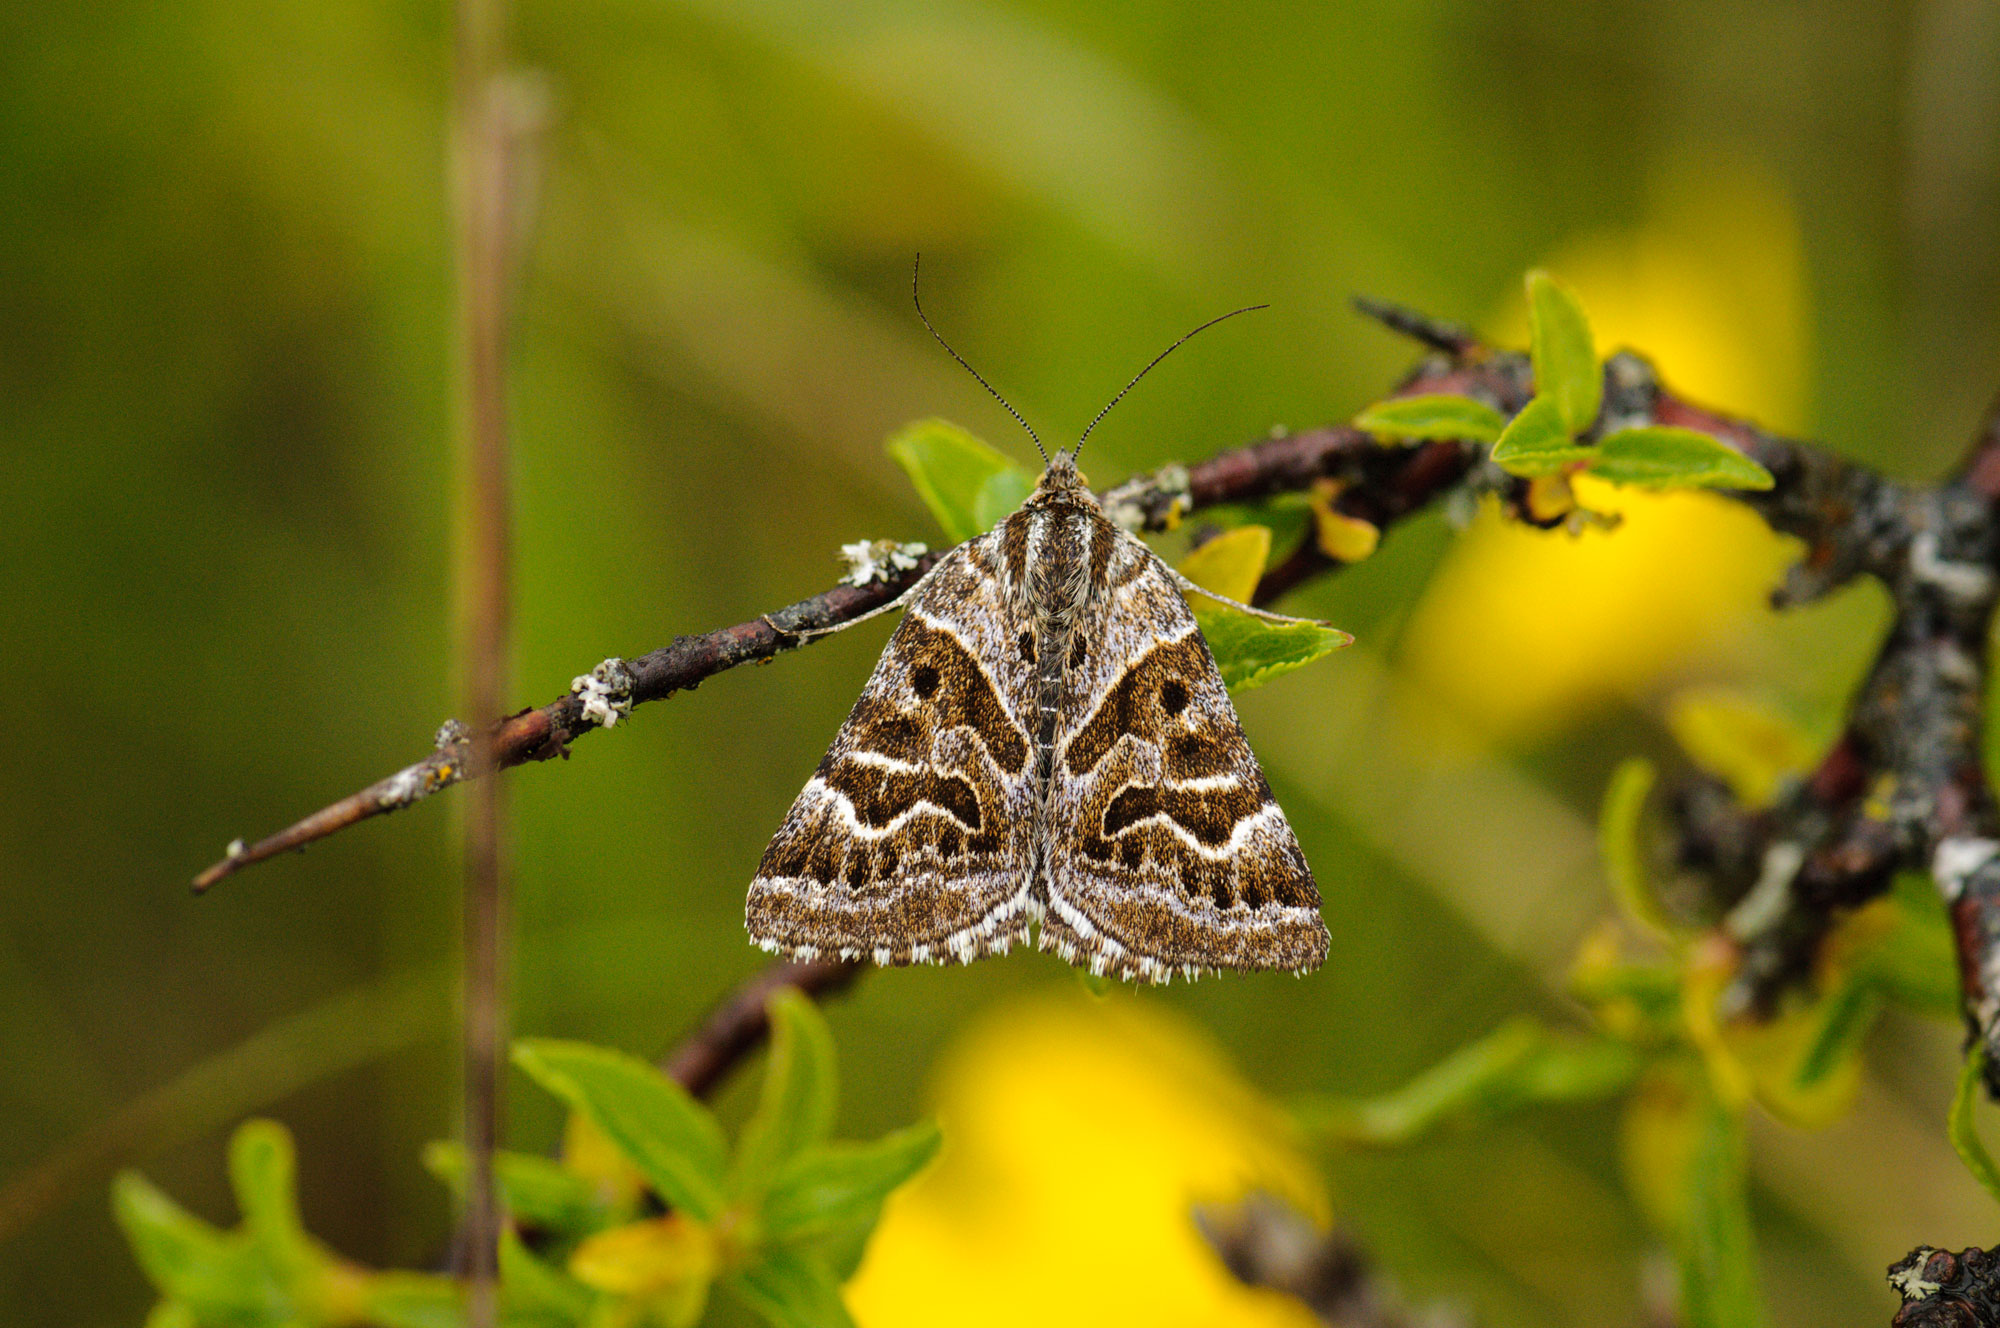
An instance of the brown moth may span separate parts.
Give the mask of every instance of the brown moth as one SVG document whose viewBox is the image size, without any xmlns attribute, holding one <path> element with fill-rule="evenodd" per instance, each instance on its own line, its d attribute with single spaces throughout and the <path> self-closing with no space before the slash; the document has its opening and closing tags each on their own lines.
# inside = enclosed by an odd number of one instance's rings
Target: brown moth
<svg viewBox="0 0 2000 1328">
<path fill-rule="evenodd" d="M 878 965 L 967 962 L 1029 940 L 1097 973 L 1156 982 L 1223 969 L 1312 971 L 1329 949 L 1316 884 L 1282 810 L 1273 799 L 1183 592 L 1199 590 L 1108 517 L 1074 465 L 1079 444 L 1048 463 L 1036 489 L 1004 523 L 950 551 L 896 603 L 908 609 L 844 725 L 764 854 L 748 895 L 747 930 L 763 949 L 799 958 L 870 959 Z"/>
</svg>

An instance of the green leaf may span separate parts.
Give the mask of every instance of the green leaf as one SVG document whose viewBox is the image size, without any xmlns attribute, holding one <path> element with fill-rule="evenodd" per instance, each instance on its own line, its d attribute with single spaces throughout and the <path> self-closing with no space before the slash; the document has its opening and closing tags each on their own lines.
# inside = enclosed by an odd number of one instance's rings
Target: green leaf
<svg viewBox="0 0 2000 1328">
<path fill-rule="evenodd" d="M 1969 1171 L 1996 1200 L 2000 1200 L 2000 1170 L 1979 1137 L 1974 1117 L 1977 1105 L 1984 1098 L 1984 1075 L 1988 1055 L 1984 1040 L 1974 1042 L 1964 1061 L 1948 1120 L 1948 1133 L 1952 1144 Z"/>
<path fill-rule="evenodd" d="M 1589 470 L 1593 476 L 1615 483 L 1656 489 L 1706 487 L 1754 490 L 1772 489 L 1775 478 L 1757 462 L 1707 434 L 1695 430 L 1668 426 L 1648 426 L 1620 430 L 1601 437 Z"/>
<path fill-rule="evenodd" d="M 1816 1003 L 1814 1028 L 1789 1076 L 1788 1091 L 1796 1095 L 1808 1095 L 1839 1072 L 1851 1058 L 1859 1054 L 1862 1042 L 1884 1006 L 1880 985 L 1865 966 L 1847 974 L 1839 986 Z"/>
<path fill-rule="evenodd" d="M 565 1235 L 585 1235 L 599 1230 L 614 1217 L 609 1204 L 589 1181 L 571 1172 L 550 1158 L 499 1150 L 494 1156 L 494 1177 L 511 1215 L 524 1222 Z M 440 1141 L 428 1145 L 423 1156 L 425 1167 L 462 1197 L 466 1191 L 468 1159 L 462 1144 Z"/>
<path fill-rule="evenodd" d="M 680 1086 L 644 1062 L 621 1053 L 572 1042 L 531 1038 L 515 1044 L 514 1062 L 547 1089 L 587 1116 L 674 1208 L 707 1222 L 723 1208 L 727 1154 L 723 1135 L 712 1114 Z"/>
<path fill-rule="evenodd" d="M 870 1207 L 862 1217 L 836 1227 L 809 1241 L 800 1243 L 798 1247 L 813 1252 L 839 1283 L 844 1283 L 853 1276 L 863 1260 L 870 1240 L 881 1215 L 882 1205 L 878 1203 Z"/>
<path fill-rule="evenodd" d="M 839 1288 L 829 1271 L 813 1255 L 797 1249 L 780 1246 L 767 1248 L 753 1264 L 725 1279 L 723 1284 L 774 1328 L 854 1328 L 841 1297 Z"/>
<path fill-rule="evenodd" d="M 1027 495 L 1033 480 L 1008 457 L 964 429 L 941 419 L 927 419 L 911 424 L 892 437 L 886 446 L 889 453 L 904 469 L 948 538 L 955 543 L 974 537 L 1011 512 L 1021 499 L 1007 500 L 1011 494 Z"/>
<path fill-rule="evenodd" d="M 1702 1113 L 1685 1177 L 1685 1206 L 1675 1248 L 1680 1275 L 1683 1320 L 1689 1328 L 1763 1328 L 1767 1321 L 1759 1289 L 1753 1233 L 1747 1202 L 1742 1118 L 1708 1093 L 1695 1109 Z"/>
<path fill-rule="evenodd" d="M 294 1277 L 317 1269 L 326 1261 L 304 1231 L 295 1196 L 295 1153 L 291 1137 L 281 1124 L 267 1120 L 250 1120 L 238 1128 L 231 1139 L 229 1161 L 232 1184 L 249 1238 L 275 1271 Z"/>
<path fill-rule="evenodd" d="M 1559 472 L 1572 463 L 1591 458 L 1595 449 L 1574 444 L 1556 406 L 1550 398 L 1538 395 L 1510 421 L 1494 447 L 1493 461 L 1511 474 L 1531 478 Z"/>
<path fill-rule="evenodd" d="M 1627 1045 L 1610 1039 L 1562 1040 L 1530 1020 L 1515 1020 L 1457 1051 L 1398 1090 L 1372 1099 L 1348 1100 L 1314 1097 L 1296 1103 L 1295 1112 L 1308 1131 L 1343 1142 L 1383 1146 L 1408 1145 L 1453 1120 L 1501 1115 L 1528 1103 L 1599 1100 L 1623 1091 L 1640 1069 L 1637 1054 Z"/>
<path fill-rule="evenodd" d="M 1396 398 L 1372 404 L 1354 418 L 1354 426 L 1379 437 L 1410 440 L 1451 439 L 1490 444 L 1499 438 L 1507 423 L 1505 415 L 1484 402 L 1460 395 L 1432 394 Z"/>
<path fill-rule="evenodd" d="M 730 1194 L 739 1197 L 760 1196 L 784 1166 L 802 1151 L 825 1140 L 832 1124 L 837 1094 L 835 1055 L 831 1033 L 815 1003 L 793 988 L 784 987 L 766 1003 L 771 1025 L 771 1042 L 759 1106 L 741 1133 L 731 1177 Z"/>
<path fill-rule="evenodd" d="M 1626 915 L 1643 929 L 1661 940 L 1670 940 L 1675 926 L 1650 882 L 1641 846 L 1641 820 L 1645 804 L 1656 778 L 1653 765 L 1642 758 L 1631 758 L 1619 764 L 1606 788 L 1599 820 L 1599 850 L 1615 899 Z"/>
<path fill-rule="evenodd" d="M 1892 889 L 1899 921 L 1868 962 L 1885 995 L 1892 1000 L 1938 1018 L 1954 1019 L 1959 1015 L 1960 1001 L 1955 939 L 1946 908 L 1928 874 L 1909 872 L 1898 874 Z"/>
<path fill-rule="evenodd" d="M 366 1322 L 379 1328 L 464 1328 L 463 1294 L 457 1282 L 445 1277 L 403 1272 L 376 1274 L 368 1279 L 366 1297 Z"/>
<path fill-rule="evenodd" d="M 973 506 L 973 518 L 981 531 L 996 527 L 1022 505 L 1034 487 L 1033 477 L 1023 470 L 1010 465 L 1007 469 L 992 474 L 981 485 Z"/>
<path fill-rule="evenodd" d="M 203 1323 L 250 1324 L 281 1321 L 288 1308 L 287 1298 L 247 1240 L 223 1233 L 186 1210 L 136 1172 L 125 1171 L 113 1181 L 113 1211 L 143 1271 L 163 1295 L 185 1303 Z"/>
<path fill-rule="evenodd" d="M 164 1300 L 155 1304 L 145 1321 L 144 1328 L 203 1328 L 191 1308 L 179 1301 Z"/>
<path fill-rule="evenodd" d="M 936 1124 L 925 1121 L 868 1143 L 823 1145 L 798 1156 L 774 1182 L 761 1213 L 764 1231 L 773 1241 L 820 1234 L 863 1217 L 931 1160 L 941 1139 Z"/>
<path fill-rule="evenodd" d="M 1226 686 L 1233 691 L 1248 690 L 1353 642 L 1351 634 L 1319 623 L 1272 623 L 1233 609 L 1218 608 L 1196 610 L 1196 618 Z"/>
<path fill-rule="evenodd" d="M 597 1298 L 591 1290 L 527 1250 L 512 1226 L 503 1228 L 499 1250 L 499 1266 L 506 1323 L 510 1325 L 561 1328 L 580 1322 L 590 1311 Z"/>
<path fill-rule="evenodd" d="M 1531 334 L 1531 356 L 1537 397 L 1550 399 L 1566 434 L 1572 436 L 1587 429 L 1595 420 L 1601 404 L 1602 376 L 1588 322 L 1578 298 L 1567 285 L 1543 270 L 1529 272 L 1526 281 Z"/>
</svg>

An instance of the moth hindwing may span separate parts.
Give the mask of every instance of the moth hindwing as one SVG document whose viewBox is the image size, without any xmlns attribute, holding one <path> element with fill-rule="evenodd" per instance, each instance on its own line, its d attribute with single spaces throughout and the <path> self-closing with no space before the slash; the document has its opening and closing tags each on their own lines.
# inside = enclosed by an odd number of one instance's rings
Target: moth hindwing
<svg viewBox="0 0 2000 1328">
<path fill-rule="evenodd" d="M 766 949 L 802 958 L 833 956 L 885 964 L 967 961 L 1029 939 L 1097 973 L 1158 982 L 1226 968 L 1307 971 L 1322 963 L 1329 943 L 1312 874 L 1243 734 L 1213 659 L 1171 571 L 1143 543 L 1108 520 L 1067 455 L 1058 454 L 1027 501 L 1001 525 L 946 554 L 909 596 L 905 615 L 841 730 L 765 853 L 747 899 L 750 936 Z"/>
</svg>

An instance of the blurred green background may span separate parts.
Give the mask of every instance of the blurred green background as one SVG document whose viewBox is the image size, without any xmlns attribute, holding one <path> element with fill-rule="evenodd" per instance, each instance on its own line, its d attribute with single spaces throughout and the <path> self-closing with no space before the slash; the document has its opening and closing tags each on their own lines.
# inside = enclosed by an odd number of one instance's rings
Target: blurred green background
<svg viewBox="0 0 2000 1328">
<path fill-rule="evenodd" d="M 542 704 L 598 660 L 750 617 L 829 585 L 843 541 L 936 536 L 880 440 L 913 416 L 943 413 L 1022 453 L 1027 440 L 929 341 L 908 307 L 909 261 L 924 252 L 932 317 L 1049 437 L 1071 437 L 1132 371 L 1194 322 L 1253 300 L 1274 305 L 1183 350 L 1104 423 L 1086 460 L 1096 481 L 1349 414 L 1388 388 L 1412 352 L 1346 310 L 1355 291 L 1509 332 L 1523 268 L 1549 263 L 1578 285 L 1604 339 L 1633 339 L 1686 388 L 1909 476 L 1946 468 L 2000 374 L 2000 10 L 1987 0 L 1359 1 L 853 0 L 517 3 L 514 48 L 550 93 L 515 353 L 518 701 Z M 71 1156 L 52 1207 L 0 1245 L 0 1318 L 46 1324 L 136 1324 L 148 1294 L 107 1217 L 102 1157 L 117 1144 L 199 1212 L 228 1218 L 219 1144 L 234 1118 L 267 1111 L 297 1130 L 308 1222 L 341 1250 L 372 1262 L 420 1264 L 442 1248 L 448 1206 L 416 1152 L 454 1126 L 455 807 L 450 796 L 190 897 L 184 881 L 236 834 L 260 835 L 415 758 L 455 703 L 449 214 L 443 155 L 449 18 L 440 3 L 114 3 L 9 7 L 0 21 L 0 555 L 0 742 L 0 1179 Z M 1517 1010 L 1566 1018 L 1559 984 L 1578 939 L 1608 908 L 1590 837 L 1604 776 L 1622 754 L 1665 752 L 1660 707 L 1682 686 L 1729 684 L 1825 736 L 1883 621 L 1872 586 L 1780 620 L 1758 606 L 1783 550 L 1714 499 L 1630 520 L 1626 546 L 1420 521 L 1288 605 L 1353 630 L 1358 647 L 1241 699 L 1245 722 L 1322 882 L 1335 949 L 1316 977 L 1233 978 L 1136 998 L 1198 1030 L 1265 1093 L 1381 1091 Z M 659 1052 L 759 960 L 741 932 L 742 893 L 762 847 L 852 700 L 889 628 L 880 623 L 705 687 L 510 779 L 518 873 L 517 1028 Z M 1562 1112 L 1392 1155 L 1330 1158 L 1334 1205 L 1414 1297 L 1452 1297 L 1492 1324 L 1635 1323 L 1648 1238 L 1620 1195 L 1613 1111 Z M 1944 1144 L 1954 1030 L 1894 1020 L 1877 1036 L 1856 1112 L 1824 1134 L 1757 1129 L 1753 1175 L 1772 1302 L 1781 1324 L 1883 1323 L 1894 1307 L 1879 1270 L 1914 1244 L 1991 1243 L 1993 1214 Z M 923 1110 L 931 1063 L 973 1016 L 1074 981 L 1046 956 L 872 976 L 829 1012 L 842 1045 L 848 1134 L 871 1133 Z M 517 1085 L 513 1137 L 546 1147 L 554 1110 Z"/>
</svg>

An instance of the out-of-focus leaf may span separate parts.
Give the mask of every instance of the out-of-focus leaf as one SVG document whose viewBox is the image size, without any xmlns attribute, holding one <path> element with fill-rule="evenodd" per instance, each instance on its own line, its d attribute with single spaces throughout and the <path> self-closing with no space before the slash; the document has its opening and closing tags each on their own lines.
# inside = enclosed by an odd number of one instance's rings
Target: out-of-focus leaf
<svg viewBox="0 0 2000 1328">
<path fill-rule="evenodd" d="M 1303 1099 L 1294 1109 L 1306 1130 L 1341 1142 L 1385 1146 L 1406 1145 L 1455 1120 L 1500 1115 L 1529 1103 L 1604 1099 L 1625 1089 L 1639 1069 L 1638 1053 L 1625 1044 L 1610 1039 L 1576 1040 L 1558 1038 L 1531 1020 L 1515 1020 L 1459 1050 L 1395 1092 L 1360 1101 L 1323 1098 Z"/>
<path fill-rule="evenodd" d="M 1594 476 L 1615 483 L 1655 489 L 1701 487 L 1766 490 L 1774 486 L 1774 477 L 1760 464 L 1709 435 L 1695 430 L 1668 426 L 1647 426 L 1616 431 L 1600 438 L 1589 472 Z"/>
<path fill-rule="evenodd" d="M 1979 1136 L 1975 1119 L 1976 1106 L 1984 1099 L 1984 1074 L 1987 1061 L 1987 1050 L 1983 1041 L 1975 1041 L 1963 1063 L 1948 1121 L 1948 1133 L 1953 1146 L 1967 1169 L 1996 1200 L 2000 1200 L 2000 1169 Z"/>
<path fill-rule="evenodd" d="M 1200 609 L 1195 615 L 1226 686 L 1233 691 L 1248 690 L 1351 643 L 1353 639 L 1347 632 L 1315 622 L 1272 623 L 1230 608 Z"/>
<path fill-rule="evenodd" d="M 593 1184 L 551 1159 L 534 1155 L 500 1151 L 494 1155 L 494 1176 L 510 1213 L 519 1220 L 566 1235 L 583 1235 L 601 1228 L 611 1215 L 613 1206 Z M 465 1190 L 468 1162 L 464 1147 L 456 1142 L 434 1142 L 425 1149 L 423 1161 L 431 1172 L 462 1196 Z"/>
<path fill-rule="evenodd" d="M 603 1231 L 585 1240 L 569 1258 L 569 1273 L 580 1283 L 595 1290 L 646 1301 L 655 1318 L 674 1325 L 691 1324 L 698 1320 L 722 1261 L 713 1229 L 682 1214 L 675 1213 Z"/>
<path fill-rule="evenodd" d="M 1272 542 L 1272 531 L 1263 525 L 1243 525 L 1216 536 L 1191 551 L 1181 563 L 1180 570 L 1189 580 L 1225 599 L 1247 604 L 1251 601 L 1269 558 Z"/>
<path fill-rule="evenodd" d="M 1682 1224 L 1674 1244 L 1680 1271 L 1682 1316 L 1688 1328 L 1762 1328 L 1767 1322 L 1757 1271 L 1753 1232 L 1747 1202 L 1746 1163 L 1741 1116 L 1710 1095 L 1697 1102 L 1693 1146 L 1685 1175 L 1686 1198 Z"/>
<path fill-rule="evenodd" d="M 1696 766 L 1727 783 L 1738 797 L 1752 806 L 1768 806 L 1782 781 L 1808 770 L 1818 754 L 1810 737 L 1784 719 L 1735 695 L 1713 690 L 1681 692 L 1668 705 L 1665 718 L 1670 733 Z"/>
<path fill-rule="evenodd" d="M 1892 897 L 1896 908 L 1896 924 L 1868 962 L 1886 998 L 1938 1018 L 1957 1019 L 1960 1001 L 1955 937 L 1943 902 L 1928 876 L 1910 871 L 1895 878 Z"/>
<path fill-rule="evenodd" d="M 464 1317 L 462 1288 L 452 1279 L 424 1274 L 395 1272 L 370 1276 L 366 1283 L 364 1322 L 382 1328 L 462 1328 Z"/>
<path fill-rule="evenodd" d="M 1032 487 L 1032 480 L 1009 457 L 955 424 L 936 418 L 915 422 L 895 434 L 887 444 L 888 453 L 902 466 L 947 537 L 955 543 L 970 539 L 1010 513 Z"/>
<path fill-rule="evenodd" d="M 1510 421 L 1496 443 L 1492 454 L 1494 462 L 1512 474 L 1529 478 L 1553 474 L 1576 462 L 1587 460 L 1594 455 L 1594 449 L 1575 444 L 1556 404 L 1547 396 L 1537 396 Z"/>
<path fill-rule="evenodd" d="M 771 1039 L 760 1104 L 740 1135 L 729 1188 L 734 1197 L 760 1196 L 775 1176 L 801 1151 L 825 1141 L 833 1119 L 837 1092 L 834 1042 L 825 1020 L 814 1003 L 789 986 L 774 994 L 767 1006 L 771 1023 Z"/>
<path fill-rule="evenodd" d="M 1641 823 L 1645 802 L 1656 780 L 1653 764 L 1638 757 L 1621 762 L 1608 782 L 1599 817 L 1599 850 L 1614 897 L 1626 916 L 1646 932 L 1665 942 L 1672 938 L 1674 923 L 1653 889 L 1646 866 L 1641 842 Z"/>
<path fill-rule="evenodd" d="M 1590 934 L 1580 947 L 1569 976 L 1569 992 L 1590 1009 L 1607 1032 L 1627 1041 L 1655 1045 L 1678 1036 L 1682 1023 L 1682 981 L 1676 966 L 1665 962 L 1628 960 L 1623 953 L 1623 929 L 1610 920 Z"/>
<path fill-rule="evenodd" d="M 1566 435 L 1573 436 L 1594 423 L 1602 400 L 1602 376 L 1586 314 L 1573 290 L 1544 270 L 1530 271 L 1526 279 L 1531 341 L 1531 354 L 1537 398 L 1550 400 Z"/>
<path fill-rule="evenodd" d="M 1628 1101 L 1621 1136 L 1621 1151 L 1627 1182 L 1640 1209 L 1672 1246 L 1679 1269 L 1683 1321 L 1691 1328 L 1760 1328 L 1766 1322 L 1756 1275 L 1754 1245 L 1747 1206 L 1742 1118 L 1713 1093 L 1699 1063 L 1680 1059 L 1655 1065 Z"/>
<path fill-rule="evenodd" d="M 163 1300 L 155 1304 L 145 1320 L 144 1328 L 203 1328 L 192 1309 L 181 1301 Z"/>
<path fill-rule="evenodd" d="M 856 1273 L 866 1252 L 868 1244 L 880 1219 L 882 1204 L 876 1204 L 859 1218 L 831 1229 L 811 1240 L 800 1242 L 800 1247 L 814 1253 L 839 1283 L 844 1283 Z"/>
<path fill-rule="evenodd" d="M 529 1251 L 511 1226 L 503 1229 L 499 1251 L 499 1266 L 506 1323 L 512 1328 L 569 1328 L 589 1315 L 596 1297 L 591 1290 Z"/>
<path fill-rule="evenodd" d="M 981 485 L 973 505 L 973 519 L 982 531 L 998 525 L 1019 508 L 1032 491 L 1034 479 L 1024 470 L 1011 466 L 989 476 Z"/>
<path fill-rule="evenodd" d="M 1348 564 L 1360 562 L 1371 556 L 1379 546 L 1381 530 L 1371 522 L 1339 511 L 1332 505 L 1331 496 L 1316 495 L 1312 507 L 1315 523 L 1315 539 L 1320 550 L 1333 559 Z"/>
<path fill-rule="evenodd" d="M 874 1210 L 888 1194 L 918 1172 L 933 1157 L 940 1140 L 936 1124 L 925 1121 L 867 1143 L 822 1145 L 797 1157 L 777 1179 L 768 1194 L 761 1217 L 766 1236 L 776 1241 L 823 1233 L 857 1220 Z"/>
<path fill-rule="evenodd" d="M 1506 417 L 1492 406 L 1472 398 L 1444 393 L 1396 398 L 1372 404 L 1353 419 L 1355 427 L 1384 438 L 1411 440 L 1452 439 L 1482 443 L 1496 442 L 1506 424 Z"/>
<path fill-rule="evenodd" d="M 122 1172 L 113 1183 L 113 1211 L 142 1269 L 163 1295 L 185 1303 L 203 1322 L 240 1323 L 278 1322 L 287 1311 L 289 1302 L 256 1250 L 246 1240 L 223 1233 L 185 1210 L 137 1172 Z"/>
<path fill-rule="evenodd" d="M 1558 472 L 1535 475 L 1529 482 L 1524 497 L 1524 505 L 1529 516 L 1539 522 L 1553 522 L 1561 520 L 1577 510 L 1578 503 L 1574 488 L 1567 474 Z"/>
<path fill-rule="evenodd" d="M 298 1278 L 315 1272 L 327 1261 L 309 1239 L 301 1221 L 295 1196 L 295 1154 L 292 1139 L 282 1125 L 270 1120 L 250 1120 L 239 1127 L 230 1140 L 229 1163 L 232 1185 L 249 1239 L 274 1273 L 282 1278 Z"/>
<path fill-rule="evenodd" d="M 853 1328 L 853 1322 L 842 1301 L 838 1285 L 826 1267 L 814 1256 L 796 1248 L 779 1245 L 767 1248 L 751 1265 L 725 1279 L 723 1284 L 774 1328 Z"/>
<path fill-rule="evenodd" d="M 572 1042 L 532 1038 L 515 1044 L 514 1061 L 541 1085 L 587 1115 L 631 1161 L 670 1204 L 682 1212 L 707 1222 L 723 1208 L 727 1153 L 723 1135 L 712 1114 L 681 1087 L 644 1062 L 621 1053 Z"/>
</svg>

